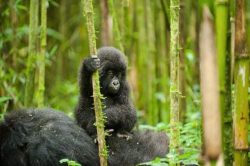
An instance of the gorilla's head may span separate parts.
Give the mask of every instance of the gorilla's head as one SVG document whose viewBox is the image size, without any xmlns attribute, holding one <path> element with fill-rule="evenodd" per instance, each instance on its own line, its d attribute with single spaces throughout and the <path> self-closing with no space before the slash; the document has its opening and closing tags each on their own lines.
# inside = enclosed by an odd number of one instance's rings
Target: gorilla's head
<svg viewBox="0 0 250 166">
<path fill-rule="evenodd" d="M 118 49 L 111 47 L 102 47 L 102 48 L 98 50 L 98 52 L 97 56 L 99 57 L 100 61 L 100 67 L 99 71 L 100 75 L 101 92 L 104 96 L 115 95 L 120 94 L 120 92 L 123 88 L 127 86 L 126 79 L 126 73 L 127 63 L 122 52 L 121 53 Z"/>
</svg>

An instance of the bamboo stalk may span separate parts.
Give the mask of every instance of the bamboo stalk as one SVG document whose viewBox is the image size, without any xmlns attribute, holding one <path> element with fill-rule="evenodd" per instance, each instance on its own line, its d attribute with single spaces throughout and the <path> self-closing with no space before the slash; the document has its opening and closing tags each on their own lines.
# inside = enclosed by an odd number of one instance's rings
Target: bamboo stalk
<svg viewBox="0 0 250 166">
<path fill-rule="evenodd" d="M 249 121 L 248 94 L 249 80 L 248 82 L 249 74 L 249 56 L 247 48 L 246 28 L 245 7 L 245 0 L 238 0 L 236 4 L 236 8 L 235 37 L 235 58 L 236 56 L 235 65 L 235 102 L 234 125 L 234 147 L 235 151 L 234 156 L 234 161 L 235 165 L 247 166 L 248 140 L 248 125 Z"/>
<path fill-rule="evenodd" d="M 124 50 L 125 55 L 129 56 L 130 60 L 132 58 L 130 57 L 132 53 L 131 50 L 132 49 L 131 46 L 133 45 L 134 41 L 133 34 L 132 36 L 133 31 L 132 22 L 133 22 L 132 17 L 131 15 L 133 14 L 132 11 L 134 7 L 134 6 L 130 4 L 130 0 L 124 0 L 122 1 L 123 11 L 122 9 L 123 16 L 122 16 L 124 20 L 123 21 L 123 29 L 122 27 L 123 32 L 122 34 Z"/>
<path fill-rule="evenodd" d="M 135 30 L 139 31 L 138 32 L 138 34 L 136 42 L 138 50 L 136 60 L 135 60 L 137 64 L 136 65 L 138 73 L 143 73 L 141 72 L 145 71 L 146 62 L 145 58 L 147 54 L 147 50 L 146 35 L 146 29 L 144 28 L 139 28 L 141 24 L 142 25 L 146 25 L 145 16 L 144 18 L 145 13 L 145 9 L 143 5 L 143 2 L 145 1 L 136 1 L 135 4 L 135 13 L 136 18 L 135 23 Z M 147 113 L 146 112 L 150 103 L 148 101 L 148 96 L 146 95 L 148 90 L 148 83 L 147 79 L 148 75 L 145 76 L 141 74 L 138 74 L 139 79 L 138 84 L 139 94 L 144 94 L 140 96 L 140 100 L 138 102 L 138 108 L 140 111 L 141 109 L 143 113 Z"/>
<path fill-rule="evenodd" d="M 216 3 L 216 11 L 215 9 L 216 17 L 216 40 L 217 60 L 219 75 L 220 98 L 220 107 L 222 127 L 222 142 L 225 159 L 225 163 L 229 164 L 227 165 L 232 165 L 232 146 L 231 148 L 232 142 L 232 124 L 231 99 L 231 89 L 230 66 L 230 55 L 227 48 L 228 44 L 227 42 L 228 22 L 229 24 L 228 15 L 228 7 L 229 3 L 228 0 L 217 0 Z M 226 61 L 229 60 L 229 62 Z"/>
<path fill-rule="evenodd" d="M 171 139 L 170 146 L 170 150 L 175 153 L 178 153 L 179 145 L 180 147 L 180 143 L 179 136 L 180 138 L 179 121 L 179 58 L 180 54 L 179 47 L 179 19 L 180 1 L 178 0 L 170 0 L 170 30 L 171 28 L 170 35 L 170 122 L 171 128 L 170 133 Z M 170 163 L 171 166 L 174 163 Z"/>
<path fill-rule="evenodd" d="M 203 129 L 203 135 L 204 145 L 203 149 L 204 157 L 206 164 L 210 164 L 216 162 L 219 158 L 221 154 L 221 121 L 219 109 L 219 85 L 217 69 L 215 40 L 214 35 L 212 17 L 210 12 L 207 6 L 205 6 L 203 12 L 203 20 L 201 26 L 200 37 L 199 41 L 200 41 L 200 73 L 201 95 L 202 107 Z"/>
<path fill-rule="evenodd" d="M 102 38 L 102 45 L 106 46 L 110 45 L 110 33 L 109 33 L 110 31 L 109 16 L 108 4 L 108 0 L 101 0 L 101 5 L 102 19 L 102 23 L 101 21 L 102 27 L 102 34 L 101 32 Z"/>
<path fill-rule="evenodd" d="M 17 58 L 18 45 L 17 30 L 18 23 L 17 12 L 17 8 L 16 10 L 15 5 L 16 1 L 15 0 L 11 0 L 9 1 L 10 15 L 11 21 L 11 25 L 13 36 L 13 38 L 11 42 L 12 42 L 12 51 L 11 49 L 12 57 L 12 63 L 15 68 L 17 64 L 16 60 Z"/>
<path fill-rule="evenodd" d="M 159 120 L 159 112 L 157 107 L 156 96 L 155 98 L 156 88 L 156 64 L 151 62 L 155 62 L 155 58 L 159 58 L 160 57 L 156 57 L 156 53 L 155 44 L 154 44 L 156 40 L 154 32 L 155 32 L 154 26 L 153 23 L 153 18 L 154 14 L 152 10 L 153 2 L 152 2 L 149 0 L 145 0 L 144 2 L 145 7 L 146 21 L 146 31 L 147 37 L 146 35 L 147 51 L 147 59 L 146 63 L 148 76 L 148 95 L 147 93 L 148 98 L 148 102 L 150 103 L 148 107 L 148 113 L 147 120 L 148 118 L 148 123 L 152 125 L 156 125 Z"/>
<path fill-rule="evenodd" d="M 235 56 L 235 0 L 230 0 L 230 31 L 231 33 L 230 38 L 231 36 L 230 41 L 230 54 L 231 62 L 230 73 L 231 83 L 233 83 L 234 73 Z"/>
<path fill-rule="evenodd" d="M 92 80 L 93 91 L 94 105 L 97 132 L 98 148 L 99 152 L 100 164 L 102 166 L 107 166 L 107 150 L 105 138 L 104 123 L 104 116 L 102 110 L 102 105 L 101 100 L 102 96 L 100 92 L 99 74 L 97 70 L 96 72 L 93 73 Z M 81 1 L 83 2 L 84 10 L 85 11 L 84 15 L 86 15 L 89 43 L 90 54 L 93 58 L 97 58 L 96 41 L 95 31 L 94 22 L 94 16 L 93 9 L 92 0 L 84 0 L 86 1 Z"/>
<path fill-rule="evenodd" d="M 165 77 L 162 77 L 162 79 L 164 79 L 163 83 L 165 86 L 164 90 L 166 95 L 168 93 L 166 100 L 165 107 L 166 108 L 165 110 L 161 112 L 161 118 L 163 122 L 168 123 L 170 122 L 170 92 L 169 94 L 170 90 L 170 10 L 170 2 L 162 0 L 160 2 L 164 17 L 164 19 L 165 27 L 164 25 L 165 31 L 165 42 L 166 44 L 164 46 L 166 52 L 165 57 L 165 64 L 161 64 L 165 67 L 162 68 L 165 68 Z"/>
<path fill-rule="evenodd" d="M 66 59 L 64 53 L 65 55 L 65 50 L 68 44 L 68 41 L 66 41 L 67 35 L 67 27 L 66 23 L 67 17 L 66 19 L 67 11 L 66 13 L 67 7 L 67 0 L 62 0 L 60 1 L 59 14 L 59 33 L 61 34 L 62 38 L 58 52 L 56 56 L 57 61 L 55 68 L 56 66 L 56 83 L 59 84 L 62 82 L 65 74 L 64 68 L 65 60 Z"/>
<path fill-rule="evenodd" d="M 184 121 L 186 106 L 186 85 L 185 68 L 185 47 L 185 25 L 187 25 L 185 21 L 185 0 L 180 0 L 180 25 L 179 23 L 180 29 L 180 40 L 179 38 L 180 46 L 180 57 L 179 74 L 179 86 L 180 92 L 179 101 L 180 119 L 181 122 L 185 122 Z"/>
<path fill-rule="evenodd" d="M 35 101 L 37 102 L 37 106 L 40 107 L 44 106 L 44 101 L 45 83 L 45 59 L 46 49 L 47 41 L 46 43 L 47 35 L 47 0 L 42 0 L 41 3 L 41 27 L 40 38 L 41 36 L 40 43 L 40 51 L 37 58 L 37 65 L 38 75 L 37 73 L 38 79 L 38 86 L 36 92 L 36 97 Z"/>
<path fill-rule="evenodd" d="M 169 105 L 167 100 L 168 98 L 169 87 L 168 68 L 167 55 L 167 51 L 166 44 L 167 46 L 166 39 L 166 28 L 167 27 L 163 26 L 165 22 L 164 13 L 160 2 L 155 2 L 154 13 L 154 20 L 155 38 L 158 40 L 155 40 L 156 56 L 155 55 L 156 75 L 156 76 L 157 81 L 158 79 L 156 88 L 157 92 L 161 92 L 163 96 L 157 98 L 158 100 L 157 105 L 159 110 L 160 118 L 159 120 L 167 124 L 169 123 Z"/>
<path fill-rule="evenodd" d="M 109 0 L 109 5 L 113 20 L 115 35 L 115 41 L 118 45 L 119 49 L 123 52 L 124 52 L 124 48 L 122 42 L 121 34 L 119 28 L 117 17 L 116 12 L 114 7 L 114 3 L 113 0 Z"/>
<path fill-rule="evenodd" d="M 39 1 L 37 0 L 30 0 L 29 22 L 29 49 L 28 47 L 29 52 L 27 65 L 26 78 L 25 92 L 24 103 L 25 107 L 30 106 L 33 104 L 34 90 L 35 74 L 36 68 L 37 44 L 38 24 L 38 11 Z"/>
</svg>

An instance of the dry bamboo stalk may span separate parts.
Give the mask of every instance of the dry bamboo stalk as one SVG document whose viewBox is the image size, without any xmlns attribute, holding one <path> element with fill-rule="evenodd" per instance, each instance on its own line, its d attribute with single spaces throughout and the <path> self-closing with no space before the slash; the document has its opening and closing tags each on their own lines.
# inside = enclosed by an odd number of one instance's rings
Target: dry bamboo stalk
<svg viewBox="0 0 250 166">
<path fill-rule="evenodd" d="M 203 14 L 203 21 L 201 25 L 200 38 L 199 37 L 200 47 L 200 78 L 202 102 L 203 131 L 204 149 L 204 153 L 206 158 L 210 159 L 215 160 L 220 157 L 221 151 L 221 129 L 219 105 L 219 82 L 218 77 L 216 57 L 215 37 L 213 26 L 213 22 L 211 14 L 208 7 L 204 7 Z"/>
</svg>

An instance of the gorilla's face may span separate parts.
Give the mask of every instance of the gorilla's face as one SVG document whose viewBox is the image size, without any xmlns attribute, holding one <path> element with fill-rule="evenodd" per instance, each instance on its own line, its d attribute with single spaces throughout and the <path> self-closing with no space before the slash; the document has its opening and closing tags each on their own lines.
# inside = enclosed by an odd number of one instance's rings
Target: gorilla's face
<svg viewBox="0 0 250 166">
<path fill-rule="evenodd" d="M 120 51 L 114 48 L 110 47 L 104 47 L 98 50 L 98 55 L 97 55 L 100 60 L 100 66 L 98 70 L 99 70 L 100 76 L 100 80 L 101 92 L 104 96 L 108 97 L 115 96 L 115 97 L 128 91 L 127 88 L 126 75 L 127 63 L 124 57 L 126 57 Z"/>
<path fill-rule="evenodd" d="M 101 71 L 101 75 L 100 80 L 102 93 L 105 95 L 113 95 L 118 94 L 123 85 L 123 81 L 125 78 L 125 72 L 121 71 L 123 70 L 106 69 L 103 71 Z"/>
</svg>

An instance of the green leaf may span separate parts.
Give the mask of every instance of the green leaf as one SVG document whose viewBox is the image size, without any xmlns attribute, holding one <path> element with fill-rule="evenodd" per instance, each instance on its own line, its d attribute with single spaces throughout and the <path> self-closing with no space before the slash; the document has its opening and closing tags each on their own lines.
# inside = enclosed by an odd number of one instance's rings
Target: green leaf
<svg viewBox="0 0 250 166">
<path fill-rule="evenodd" d="M 9 100 L 13 98 L 6 96 L 2 96 L 4 97 L 0 97 L 0 103 L 4 103 L 4 102 Z"/>
<path fill-rule="evenodd" d="M 62 159 L 58 162 L 62 163 L 66 163 L 70 160 L 68 159 Z"/>
</svg>

